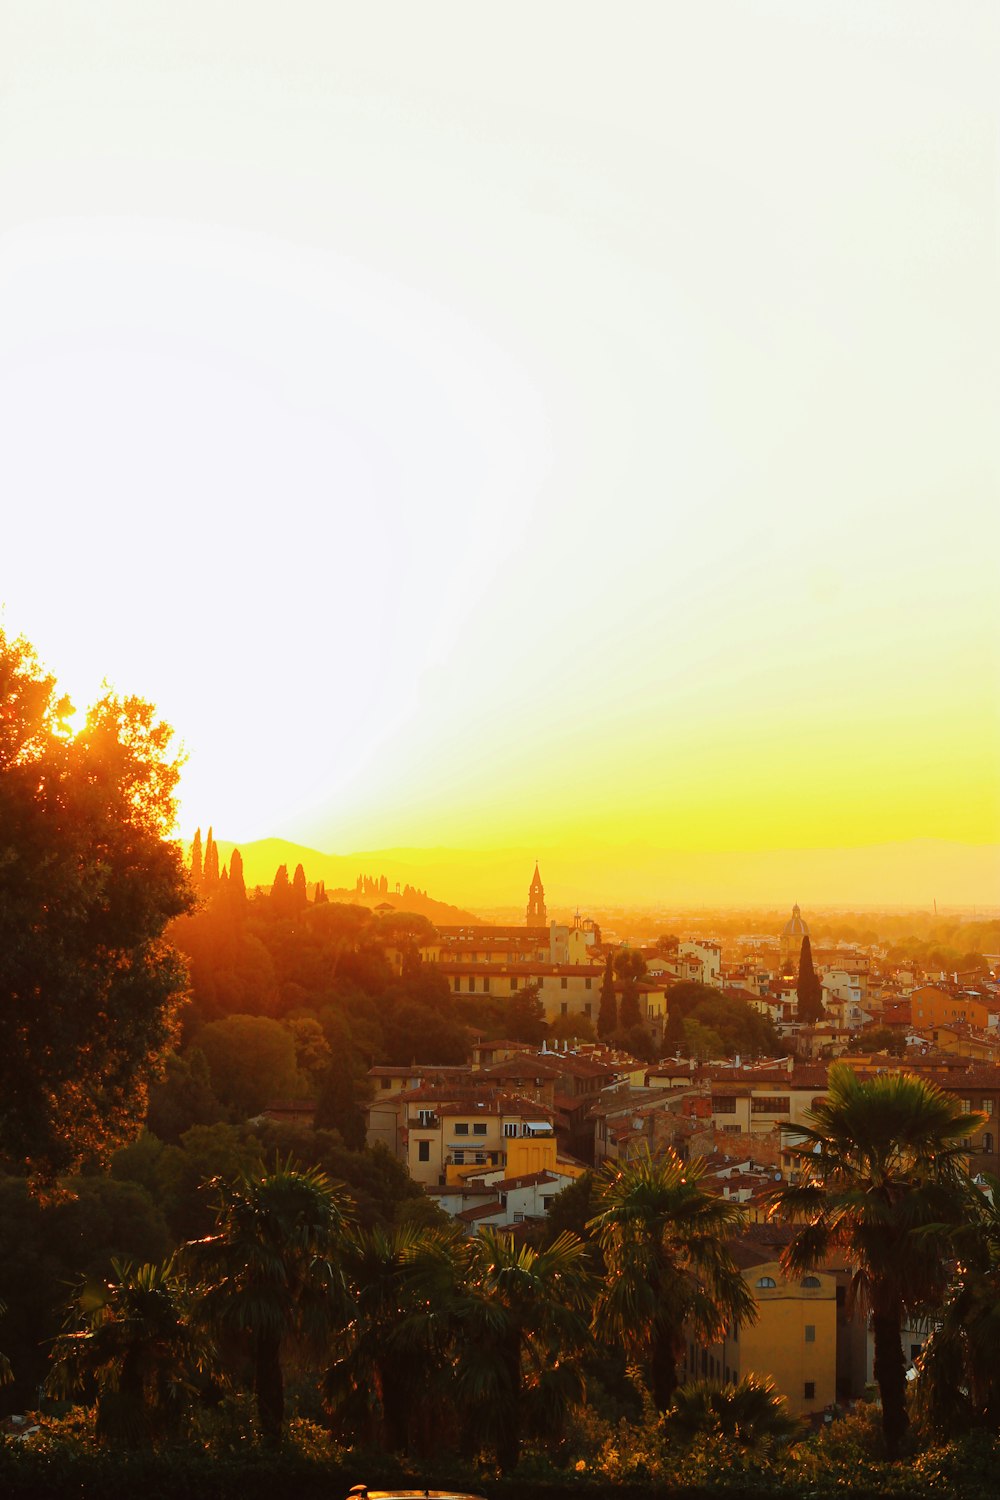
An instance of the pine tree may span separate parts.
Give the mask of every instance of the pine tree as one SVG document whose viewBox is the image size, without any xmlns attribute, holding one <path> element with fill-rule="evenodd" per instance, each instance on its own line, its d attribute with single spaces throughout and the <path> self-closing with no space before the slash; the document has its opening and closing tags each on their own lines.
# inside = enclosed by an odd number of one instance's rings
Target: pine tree
<svg viewBox="0 0 1000 1500">
<path fill-rule="evenodd" d="M 272 907 L 277 915 L 283 917 L 290 915 L 292 908 L 292 899 L 291 886 L 288 876 L 287 865 L 283 864 L 277 868 L 270 895 Z"/>
<path fill-rule="evenodd" d="M 314 896 L 314 904 L 329 904 L 329 899 L 325 890 L 325 881 L 319 880 L 316 885 Z"/>
<path fill-rule="evenodd" d="M 822 1001 L 822 983 L 815 972 L 812 959 L 810 938 L 807 934 L 803 939 L 800 952 L 799 967 L 796 989 L 797 999 L 797 1016 L 799 1021 L 805 1024 L 814 1024 L 822 1019 L 825 1013 Z"/>
<path fill-rule="evenodd" d="M 219 884 L 219 859 L 217 846 L 214 840 L 212 827 L 210 826 L 208 831 L 204 854 L 203 885 L 206 890 L 212 890 Z"/>
<path fill-rule="evenodd" d="M 307 885 L 303 864 L 299 863 L 295 869 L 292 884 L 292 907 L 296 910 L 301 910 L 308 904 Z"/>
<path fill-rule="evenodd" d="M 200 827 L 196 830 L 192 844 L 190 872 L 191 882 L 195 889 L 200 888 L 203 877 L 203 857 L 201 832 Z"/>
<path fill-rule="evenodd" d="M 605 1038 L 617 1029 L 618 1019 L 612 954 L 608 953 L 603 977 L 597 1025 L 597 1033 L 600 1038 Z"/>
<path fill-rule="evenodd" d="M 229 868 L 229 889 L 235 905 L 246 901 L 246 889 L 242 857 L 238 849 L 234 849 L 231 858 Z"/>
</svg>

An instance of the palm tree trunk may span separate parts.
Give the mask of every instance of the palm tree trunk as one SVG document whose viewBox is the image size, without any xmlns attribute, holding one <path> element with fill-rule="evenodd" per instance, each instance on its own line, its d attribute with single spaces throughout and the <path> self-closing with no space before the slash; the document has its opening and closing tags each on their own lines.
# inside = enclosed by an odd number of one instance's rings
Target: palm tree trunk
<svg viewBox="0 0 1000 1500">
<path fill-rule="evenodd" d="M 909 1423 L 905 1402 L 906 1382 L 901 1336 L 901 1316 L 898 1308 L 873 1314 L 874 1356 L 874 1376 L 880 1391 L 882 1406 L 882 1423 L 887 1455 L 891 1462 L 899 1458 Z"/>
<path fill-rule="evenodd" d="M 671 1405 L 677 1386 L 677 1358 L 676 1341 L 671 1335 L 658 1332 L 654 1336 L 650 1365 L 650 1382 L 652 1398 L 657 1409 L 660 1413 L 667 1411 Z"/>
<path fill-rule="evenodd" d="M 280 1360 L 280 1335 L 258 1334 L 256 1339 L 254 1385 L 258 1417 L 262 1441 L 267 1447 L 276 1448 L 281 1446 L 284 1410 L 283 1379 Z"/>
<path fill-rule="evenodd" d="M 406 1450 L 409 1424 L 409 1405 L 406 1378 L 397 1370 L 393 1370 L 386 1361 L 379 1366 L 379 1382 L 381 1391 L 385 1442 L 390 1452 L 397 1453 Z"/>
</svg>

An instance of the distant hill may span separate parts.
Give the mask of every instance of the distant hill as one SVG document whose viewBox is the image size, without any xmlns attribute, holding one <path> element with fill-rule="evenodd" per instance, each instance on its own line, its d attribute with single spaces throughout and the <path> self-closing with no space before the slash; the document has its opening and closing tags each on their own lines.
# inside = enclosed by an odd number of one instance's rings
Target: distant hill
<svg viewBox="0 0 1000 1500">
<path fill-rule="evenodd" d="M 438 925 L 455 925 L 482 921 L 477 915 L 424 894 L 419 887 L 419 872 L 414 866 L 394 863 L 390 851 L 347 855 L 332 855 L 282 839 L 266 839 L 238 845 L 219 839 L 217 845 L 221 861 L 228 862 L 234 848 L 239 846 L 247 886 L 270 886 L 279 865 L 286 864 L 290 877 L 301 862 L 309 886 L 323 880 L 329 900 L 365 906 L 371 909 L 385 902 L 398 910 L 419 913 Z M 358 875 L 376 878 L 387 876 L 389 890 L 384 894 L 360 894 L 355 888 Z M 403 895 L 404 886 L 411 886 L 410 894 Z"/>
</svg>

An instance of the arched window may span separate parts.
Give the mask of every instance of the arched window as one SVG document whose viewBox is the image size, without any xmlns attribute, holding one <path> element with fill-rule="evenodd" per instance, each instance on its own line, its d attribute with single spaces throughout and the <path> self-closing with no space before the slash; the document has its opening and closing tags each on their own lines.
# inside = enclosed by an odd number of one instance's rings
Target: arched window
<svg viewBox="0 0 1000 1500">
<path fill-rule="evenodd" d="M 776 1282 L 772 1277 L 766 1276 L 762 1276 L 757 1281 L 756 1286 L 760 1289 L 772 1289 L 776 1288 Z"/>
<path fill-rule="evenodd" d="M 821 1283 L 818 1277 L 810 1275 L 803 1278 L 800 1285 L 804 1288 L 816 1289 L 820 1287 Z"/>
</svg>

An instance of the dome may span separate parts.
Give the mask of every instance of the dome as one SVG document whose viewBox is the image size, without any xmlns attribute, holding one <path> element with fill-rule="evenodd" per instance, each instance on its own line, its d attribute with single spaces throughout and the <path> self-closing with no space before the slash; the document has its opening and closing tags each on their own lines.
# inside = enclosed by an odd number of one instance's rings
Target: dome
<svg viewBox="0 0 1000 1500">
<path fill-rule="evenodd" d="M 798 904 L 794 904 L 791 917 L 782 930 L 782 938 L 788 939 L 795 938 L 802 939 L 809 934 L 808 926 L 802 918 Z"/>
</svg>

